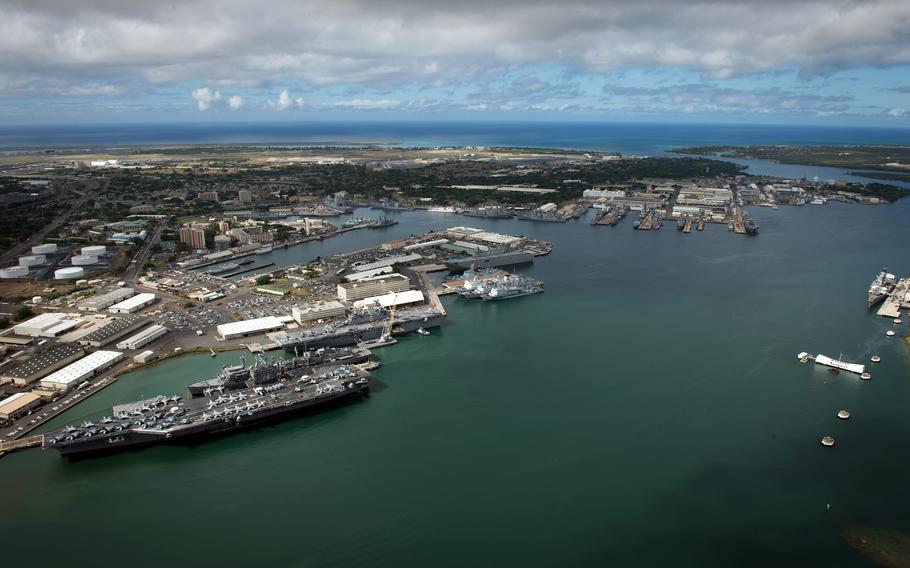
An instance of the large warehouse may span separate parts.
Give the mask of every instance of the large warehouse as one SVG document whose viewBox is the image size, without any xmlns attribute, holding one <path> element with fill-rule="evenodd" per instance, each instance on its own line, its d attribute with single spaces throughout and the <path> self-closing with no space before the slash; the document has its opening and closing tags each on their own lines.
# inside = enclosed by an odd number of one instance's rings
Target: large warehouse
<svg viewBox="0 0 910 568">
<path fill-rule="evenodd" d="M 25 386 L 53 372 L 78 359 L 84 355 L 84 350 L 81 346 L 69 344 L 62 344 L 33 354 L 25 361 L 3 372 L 0 376 L 0 382 L 11 382 L 18 386 Z"/>
<path fill-rule="evenodd" d="M 162 325 L 154 324 L 129 338 L 116 344 L 116 348 L 130 350 L 135 350 L 144 346 L 167 333 L 168 329 Z"/>
<path fill-rule="evenodd" d="M 284 324 L 281 319 L 273 316 L 221 324 L 216 327 L 216 333 L 219 338 L 227 340 L 265 333 L 283 328 Z"/>
<path fill-rule="evenodd" d="M 136 312 L 152 304 L 156 299 L 156 295 L 153 293 L 141 293 L 109 307 L 108 310 L 111 313 L 118 313 L 127 314 Z"/>
<path fill-rule="evenodd" d="M 148 320 L 132 315 L 127 315 L 110 321 L 110 322 L 78 339 L 78 341 L 81 345 L 97 347 L 102 347 L 145 325 Z"/>
<path fill-rule="evenodd" d="M 41 398 L 38 394 L 30 393 L 17 393 L 0 401 L 0 420 L 5 420 L 12 417 L 15 417 L 39 405 Z"/>
<path fill-rule="evenodd" d="M 77 305 L 77 309 L 81 311 L 87 311 L 96 312 L 102 310 L 129 298 L 136 294 L 134 289 L 129 287 L 122 287 L 107 293 L 88 298 Z"/>
<path fill-rule="evenodd" d="M 20 323 L 14 326 L 14 334 L 33 337 L 55 337 L 78 325 L 80 321 L 70 318 L 65 314 L 48 312 L 40 314 L 26 321 Z"/>
<path fill-rule="evenodd" d="M 114 351 L 97 351 L 61 369 L 41 380 L 40 385 L 44 388 L 60 391 L 66 391 L 111 366 L 123 357 L 122 353 Z"/>
</svg>

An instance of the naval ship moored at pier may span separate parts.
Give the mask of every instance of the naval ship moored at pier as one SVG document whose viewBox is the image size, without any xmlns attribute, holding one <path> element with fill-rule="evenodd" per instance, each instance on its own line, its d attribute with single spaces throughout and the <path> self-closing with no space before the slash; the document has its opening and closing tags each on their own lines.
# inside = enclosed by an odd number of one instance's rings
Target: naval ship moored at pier
<svg viewBox="0 0 910 568">
<path fill-rule="evenodd" d="M 130 404 L 114 407 L 112 415 L 95 422 L 87 421 L 77 426 L 66 426 L 42 435 L 42 448 L 58 450 L 62 455 L 78 457 L 109 453 L 157 444 L 199 441 L 245 429 L 259 424 L 285 419 L 297 413 L 369 393 L 370 373 L 352 365 L 306 366 L 298 359 L 267 362 L 260 356 L 253 365 L 223 371 L 222 384 L 205 387 L 200 397 L 161 396 Z"/>
</svg>

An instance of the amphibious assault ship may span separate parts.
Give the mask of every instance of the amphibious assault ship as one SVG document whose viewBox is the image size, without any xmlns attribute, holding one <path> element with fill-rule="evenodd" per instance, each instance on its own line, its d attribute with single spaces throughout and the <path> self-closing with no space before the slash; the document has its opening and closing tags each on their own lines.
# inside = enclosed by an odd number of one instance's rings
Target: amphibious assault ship
<svg viewBox="0 0 910 568">
<path fill-rule="evenodd" d="M 357 346 L 330 348 L 321 348 L 313 350 L 307 350 L 293 349 L 289 351 L 296 355 L 296 365 L 306 367 L 336 364 L 336 365 L 362 363 L 369 360 L 371 355 L 370 350 Z M 241 364 L 236 366 L 224 366 L 218 376 L 189 384 L 187 388 L 192 397 L 204 396 L 207 391 L 220 388 L 232 388 L 246 380 L 248 373 L 246 366 L 245 358 L 241 356 Z"/>
<path fill-rule="evenodd" d="M 370 386 L 370 373 L 355 366 L 343 365 L 312 367 L 304 365 L 299 359 L 269 362 L 259 357 L 253 366 L 230 371 L 230 383 L 205 389 L 201 397 L 161 396 L 113 408 L 113 414 L 96 422 L 86 421 L 77 426 L 66 426 L 42 435 L 42 448 L 55 449 L 65 456 L 80 457 L 116 452 L 157 444 L 199 441 L 249 428 L 255 425 L 285 419 L 297 413 L 368 393 Z"/>
<path fill-rule="evenodd" d="M 887 272 L 887 268 L 883 268 L 881 272 L 876 277 L 871 284 L 868 293 L 868 307 L 871 308 L 885 300 L 891 293 L 894 289 L 897 283 L 896 276 Z"/>
<path fill-rule="evenodd" d="M 393 316 L 383 308 L 375 307 L 366 307 L 356 310 L 343 320 L 320 325 L 306 329 L 284 332 L 278 332 L 270 336 L 287 352 L 293 352 L 297 349 L 303 350 L 324 347 L 333 347 L 350 345 L 377 340 L 386 335 L 399 335 L 440 326 L 444 316 L 433 306 L 421 306 L 416 308 L 398 309 Z"/>
</svg>

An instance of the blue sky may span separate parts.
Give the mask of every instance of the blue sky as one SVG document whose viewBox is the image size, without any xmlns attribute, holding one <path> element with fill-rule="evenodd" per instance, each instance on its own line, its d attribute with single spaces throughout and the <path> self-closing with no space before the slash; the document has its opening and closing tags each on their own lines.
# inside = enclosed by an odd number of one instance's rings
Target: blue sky
<svg viewBox="0 0 910 568">
<path fill-rule="evenodd" d="M 569 0 L 558 3 L 510 0 L 447 2 L 400 0 L 271 1 L 203 0 L 169 3 L 102 0 L 6 0 L 0 24 L 0 122 L 11 124 L 122 122 L 484 119 L 593 120 L 789 123 L 910 127 L 910 2 L 885 0 L 862 2 L 743 1 L 707 2 Z"/>
</svg>

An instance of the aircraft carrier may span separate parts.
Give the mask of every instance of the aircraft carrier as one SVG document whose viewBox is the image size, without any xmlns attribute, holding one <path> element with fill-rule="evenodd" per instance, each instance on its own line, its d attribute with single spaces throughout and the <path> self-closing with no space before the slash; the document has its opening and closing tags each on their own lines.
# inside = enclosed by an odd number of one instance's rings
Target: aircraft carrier
<svg viewBox="0 0 910 568">
<path fill-rule="evenodd" d="M 455 258 L 444 261 L 445 266 L 452 272 L 459 272 L 468 270 L 473 267 L 478 268 L 487 268 L 513 265 L 533 262 L 533 255 L 527 251 L 519 250 L 512 251 L 488 252 L 465 257 Z"/>
<path fill-rule="evenodd" d="M 371 380 L 368 372 L 352 365 L 306 366 L 298 359 L 267 362 L 260 356 L 252 366 L 230 370 L 230 381 L 220 386 L 206 389 L 202 397 L 161 396 L 114 408 L 112 415 L 96 422 L 87 421 L 77 426 L 66 426 L 42 435 L 42 448 L 58 450 L 63 456 L 82 457 L 112 453 L 157 444 L 200 441 L 246 429 L 256 425 L 285 419 L 299 413 L 369 393 Z"/>
</svg>

